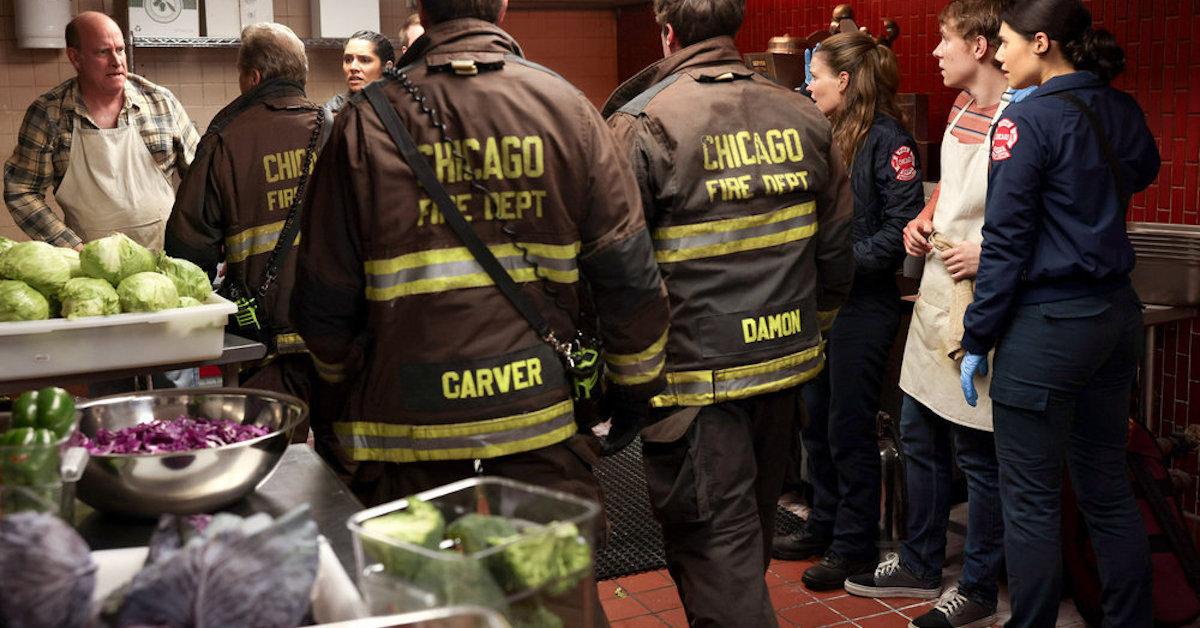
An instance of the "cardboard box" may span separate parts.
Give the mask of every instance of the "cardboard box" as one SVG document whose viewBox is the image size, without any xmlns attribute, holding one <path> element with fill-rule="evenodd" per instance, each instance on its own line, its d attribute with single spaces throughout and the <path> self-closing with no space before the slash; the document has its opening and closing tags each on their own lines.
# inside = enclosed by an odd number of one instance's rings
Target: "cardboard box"
<svg viewBox="0 0 1200 628">
<path fill-rule="evenodd" d="M 210 37 L 236 38 L 240 36 L 241 23 L 240 16 L 240 5 L 239 0 L 205 0 L 205 36 Z"/>
<path fill-rule="evenodd" d="M 311 10 L 313 37 L 324 38 L 345 38 L 360 30 L 380 31 L 380 11 L 379 0 L 311 0 Z"/>
<path fill-rule="evenodd" d="M 264 22 L 274 22 L 273 0 L 240 0 L 240 24 L 242 28 L 252 24 Z"/>
<path fill-rule="evenodd" d="M 129 25 L 132 35 L 136 37 L 198 37 L 200 33 L 197 0 L 129 0 Z"/>
</svg>

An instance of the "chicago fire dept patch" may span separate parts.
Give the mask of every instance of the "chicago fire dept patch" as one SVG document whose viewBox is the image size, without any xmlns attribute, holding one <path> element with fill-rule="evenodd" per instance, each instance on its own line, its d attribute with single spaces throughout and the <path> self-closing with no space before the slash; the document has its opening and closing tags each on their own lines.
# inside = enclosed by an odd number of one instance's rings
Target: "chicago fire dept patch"
<svg viewBox="0 0 1200 628">
<path fill-rule="evenodd" d="M 910 147 L 906 146 L 900 146 L 893 154 L 891 158 L 891 166 L 895 173 L 895 177 L 897 181 L 905 182 L 912 181 L 916 176 L 915 157 Z"/>
<path fill-rule="evenodd" d="M 1018 141 L 1019 135 L 1017 126 L 1012 120 L 1005 118 L 998 122 L 993 136 L 991 158 L 994 161 L 1001 161 L 1006 160 L 1011 157 L 1013 149 Z"/>
</svg>

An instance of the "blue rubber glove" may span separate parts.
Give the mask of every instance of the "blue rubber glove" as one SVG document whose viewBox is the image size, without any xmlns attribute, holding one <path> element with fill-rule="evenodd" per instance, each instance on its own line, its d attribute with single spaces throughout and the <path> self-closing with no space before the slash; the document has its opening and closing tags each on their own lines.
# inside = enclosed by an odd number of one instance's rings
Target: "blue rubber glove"
<svg viewBox="0 0 1200 628">
<path fill-rule="evenodd" d="M 810 85 L 813 81 L 813 77 L 811 73 L 811 63 L 813 55 L 816 51 L 820 49 L 820 43 L 818 42 L 814 48 L 805 50 L 804 58 L 805 58 L 804 68 L 805 74 L 805 84 Z"/>
<path fill-rule="evenodd" d="M 986 355 L 967 353 L 962 360 L 960 367 L 960 384 L 966 401 L 970 406 L 975 407 L 977 403 L 978 397 L 974 382 L 975 375 L 986 376 L 988 372 L 988 364 Z"/>
</svg>

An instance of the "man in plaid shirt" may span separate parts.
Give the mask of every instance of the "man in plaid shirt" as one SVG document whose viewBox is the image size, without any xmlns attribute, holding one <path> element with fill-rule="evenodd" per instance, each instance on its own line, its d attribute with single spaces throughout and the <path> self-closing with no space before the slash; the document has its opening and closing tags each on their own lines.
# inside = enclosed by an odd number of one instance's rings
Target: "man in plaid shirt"
<svg viewBox="0 0 1200 628">
<path fill-rule="evenodd" d="M 17 225 L 33 239 L 79 249 L 83 242 L 121 231 L 145 245 L 161 249 L 165 224 L 174 200 L 174 176 L 182 176 L 194 156 L 199 137 L 183 106 L 169 90 L 127 72 L 123 33 L 107 14 L 85 11 L 66 27 L 67 55 L 78 74 L 40 97 L 27 109 L 16 148 L 4 167 L 4 200 Z M 47 203 L 45 190 L 52 185 L 57 203 L 65 215 L 61 220 Z"/>
</svg>

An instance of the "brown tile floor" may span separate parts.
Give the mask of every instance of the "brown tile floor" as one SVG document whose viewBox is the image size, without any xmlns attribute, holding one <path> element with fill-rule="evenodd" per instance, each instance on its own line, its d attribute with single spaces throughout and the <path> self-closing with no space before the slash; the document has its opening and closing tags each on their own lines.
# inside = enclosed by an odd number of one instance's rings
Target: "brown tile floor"
<svg viewBox="0 0 1200 628">
<path fill-rule="evenodd" d="M 809 592 L 801 583 L 801 575 L 814 561 L 772 561 L 766 576 L 772 601 L 781 627 L 811 627 L 828 626 L 874 628 L 906 628 L 910 619 L 926 612 L 936 602 L 917 599 L 898 599 L 880 600 L 850 596 L 841 590 L 822 593 Z M 685 627 L 687 623 L 677 591 L 666 570 L 661 570 L 597 583 L 600 600 L 614 628 L 662 626 Z M 961 569 L 965 509 L 960 506 L 952 514 L 952 524 L 948 538 L 945 586 L 953 586 Z M 1058 627 L 1082 628 L 1084 624 L 1069 599 L 1064 601 L 1059 611 Z M 1002 587 L 999 605 L 1001 622 L 1008 617 L 1007 593 Z"/>
</svg>

